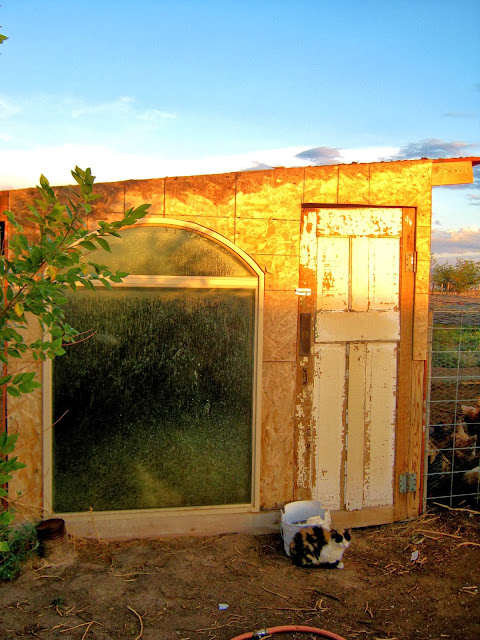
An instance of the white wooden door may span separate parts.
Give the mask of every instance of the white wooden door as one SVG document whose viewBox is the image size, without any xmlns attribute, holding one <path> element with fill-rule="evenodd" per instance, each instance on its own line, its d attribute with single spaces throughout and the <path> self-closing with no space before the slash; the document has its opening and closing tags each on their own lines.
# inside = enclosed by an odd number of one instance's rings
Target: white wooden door
<svg viewBox="0 0 480 640">
<path fill-rule="evenodd" d="M 393 498 L 398 349 L 400 336 L 399 292 L 400 288 L 400 243 L 402 227 L 402 210 L 398 208 L 373 209 L 367 208 L 321 208 L 316 213 L 316 247 L 312 247 L 317 275 L 312 418 L 315 424 L 313 448 L 313 479 L 312 496 L 331 510 L 352 510 L 393 504 Z"/>
</svg>

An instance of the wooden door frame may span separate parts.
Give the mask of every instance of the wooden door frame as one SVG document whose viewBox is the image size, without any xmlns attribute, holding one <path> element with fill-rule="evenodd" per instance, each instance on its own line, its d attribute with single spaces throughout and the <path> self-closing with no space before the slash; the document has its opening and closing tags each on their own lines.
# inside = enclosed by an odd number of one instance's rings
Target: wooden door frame
<svg viewBox="0 0 480 640">
<path fill-rule="evenodd" d="M 317 277 L 316 232 L 319 209 L 402 209 L 402 232 L 400 240 L 400 334 L 397 375 L 397 410 L 396 415 L 393 505 L 381 507 L 369 507 L 356 511 L 343 511 L 333 512 L 335 526 L 364 526 L 401 520 L 420 514 L 422 501 L 421 480 L 425 370 L 425 361 L 414 361 L 413 356 L 413 340 L 414 332 L 416 208 L 399 205 L 381 206 L 346 204 L 345 205 L 308 203 L 302 205 L 301 222 L 301 246 L 299 282 L 296 397 L 295 431 L 294 438 L 294 484 L 293 491 L 295 500 L 308 500 L 312 498 L 312 489 L 315 484 L 315 456 L 316 426 L 313 420 L 313 389 L 315 361 L 314 349 L 315 319 L 317 304 Z M 400 493 L 400 474 L 416 472 L 417 488 L 414 492 Z"/>
</svg>

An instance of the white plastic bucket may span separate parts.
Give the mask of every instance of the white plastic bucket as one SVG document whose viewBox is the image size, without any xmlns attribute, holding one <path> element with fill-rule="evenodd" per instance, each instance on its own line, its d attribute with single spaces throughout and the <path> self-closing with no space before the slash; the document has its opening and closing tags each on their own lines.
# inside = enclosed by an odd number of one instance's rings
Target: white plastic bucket
<svg viewBox="0 0 480 640">
<path fill-rule="evenodd" d="M 281 521 L 281 531 L 284 544 L 284 548 L 287 555 L 290 555 L 290 544 L 295 534 L 301 529 L 308 526 L 320 526 L 326 529 L 330 529 L 332 524 L 330 512 L 322 508 L 321 502 L 315 501 L 295 501 L 297 502 L 287 503 L 282 510 Z"/>
</svg>

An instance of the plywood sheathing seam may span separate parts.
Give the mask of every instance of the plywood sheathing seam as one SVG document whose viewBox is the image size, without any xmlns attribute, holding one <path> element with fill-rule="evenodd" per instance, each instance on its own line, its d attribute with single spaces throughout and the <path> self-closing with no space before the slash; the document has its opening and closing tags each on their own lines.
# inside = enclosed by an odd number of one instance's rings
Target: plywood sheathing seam
<svg viewBox="0 0 480 640">
<path fill-rule="evenodd" d="M 349 204 L 353 202 L 357 204 L 366 205 L 370 203 L 370 169 L 369 165 L 361 165 L 354 164 L 350 165 L 340 165 L 338 177 L 338 204 Z"/>
<path fill-rule="evenodd" d="M 265 294 L 264 329 L 264 336 L 263 357 L 264 361 L 285 361 L 296 362 L 297 320 L 298 299 L 294 291 L 277 291 L 267 290 Z"/>
<path fill-rule="evenodd" d="M 266 290 L 287 291 L 292 292 L 298 287 L 299 261 L 299 255 L 285 256 L 252 253 L 250 255 L 260 267 L 265 275 L 265 284 Z"/>
<path fill-rule="evenodd" d="M 337 204 L 338 200 L 338 186 L 339 166 L 315 166 L 305 168 L 305 181 L 303 203 L 331 204 Z"/>
<path fill-rule="evenodd" d="M 263 362 L 262 422 L 261 473 L 260 486 L 262 508 L 278 508 L 293 499 L 294 437 L 294 427 L 292 410 L 295 398 L 295 374 L 296 366 L 295 362 Z"/>
<path fill-rule="evenodd" d="M 9 433 L 19 433 L 15 453 L 26 467 L 16 472 L 8 485 L 9 497 L 17 511 L 19 517 L 38 519 L 42 517 L 43 491 L 43 428 L 41 419 L 43 403 L 42 389 L 38 388 L 31 393 L 23 395 L 19 398 L 8 397 L 7 413 Z M 36 380 L 42 384 L 42 365 L 38 362 L 21 360 L 9 364 L 7 373 L 26 372 L 35 371 L 37 375 Z"/>
<path fill-rule="evenodd" d="M 172 218 L 194 216 L 199 219 L 204 217 L 215 218 L 233 218 L 235 211 L 235 173 L 217 175 L 165 178 L 165 217 Z"/>
<path fill-rule="evenodd" d="M 148 215 L 152 215 L 161 217 L 165 217 L 165 178 L 157 178 L 159 179 L 139 180 L 129 180 L 125 182 L 125 200 L 124 207 L 125 211 L 131 208 L 147 203 L 152 204 L 148 211 Z"/>
<path fill-rule="evenodd" d="M 289 169 L 280 168 L 264 171 L 241 172 L 237 174 L 236 215 L 238 219 L 259 219 L 300 221 L 300 206 L 302 202 L 304 187 L 304 168 L 297 168 Z"/>
<path fill-rule="evenodd" d="M 93 210 L 88 216 L 88 229 L 96 229 L 98 226 L 98 221 L 103 220 L 110 222 L 119 220 L 123 217 L 125 210 L 125 182 L 113 182 L 111 183 L 100 183 L 95 186 L 94 192 L 102 196 L 99 200 L 93 203 Z"/>
</svg>

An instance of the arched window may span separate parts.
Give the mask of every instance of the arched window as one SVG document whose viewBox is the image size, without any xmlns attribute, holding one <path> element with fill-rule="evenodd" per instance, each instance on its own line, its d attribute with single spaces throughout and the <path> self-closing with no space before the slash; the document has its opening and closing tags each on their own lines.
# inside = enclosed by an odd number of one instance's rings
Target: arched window
<svg viewBox="0 0 480 640">
<path fill-rule="evenodd" d="M 112 251 L 95 255 L 95 261 L 131 274 L 111 290 L 97 288 L 96 292 L 78 288 L 66 305 L 67 321 L 81 331 L 95 333 L 79 344 L 67 347 L 67 354 L 54 362 L 52 378 L 52 472 L 47 493 L 51 493 L 51 512 L 60 513 L 178 507 L 254 504 L 254 474 L 258 336 L 257 325 L 262 273 L 251 259 L 221 237 L 197 226 L 164 220 L 159 224 L 142 224 L 122 231 L 122 238 L 110 240 Z"/>
</svg>

